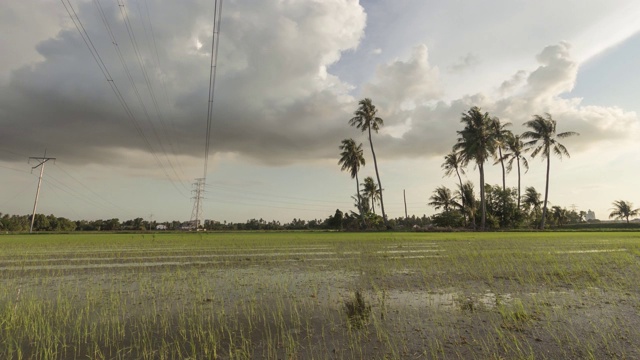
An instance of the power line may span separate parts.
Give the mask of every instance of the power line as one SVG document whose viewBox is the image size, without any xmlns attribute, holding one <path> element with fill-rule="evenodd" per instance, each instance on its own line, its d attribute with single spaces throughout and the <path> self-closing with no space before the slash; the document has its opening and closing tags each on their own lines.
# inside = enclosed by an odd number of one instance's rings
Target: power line
<svg viewBox="0 0 640 360">
<path fill-rule="evenodd" d="M 14 168 L 1 165 L 0 164 L 0 168 L 2 168 L 15 171 L 17 172 L 28 173 L 30 172 L 20 169 Z"/>
<path fill-rule="evenodd" d="M 217 60 L 219 44 L 219 39 L 222 5 L 222 0 L 216 0 L 214 7 L 214 19 L 212 35 L 212 48 L 210 69 L 209 90 L 208 101 L 207 124 L 206 133 L 205 152 L 204 173 L 204 177 L 206 180 L 207 175 L 209 154 L 210 148 L 213 111 L 213 102 L 215 90 L 215 84 L 217 69 Z"/>
<path fill-rule="evenodd" d="M 70 211 L 71 211 L 74 215 L 76 219 L 81 219 L 81 217 L 66 201 L 61 195 L 56 192 L 56 187 L 51 185 L 53 185 L 53 184 L 46 182 L 44 182 L 43 186 L 48 188 L 48 190 L 52 192 L 58 199 L 60 201 L 67 206 L 64 208 Z"/>
<path fill-rule="evenodd" d="M 194 218 L 195 211 L 196 227 L 197 230 L 197 220 L 202 217 L 202 213 L 201 201 L 206 181 L 208 170 L 208 164 L 210 148 L 213 111 L 213 101 L 214 97 L 218 50 L 219 46 L 219 37 L 222 6 L 222 0 L 216 0 L 214 6 L 214 13 L 212 35 L 210 70 L 207 115 L 205 139 L 204 170 L 203 178 L 196 180 L 196 195 L 194 198 L 194 209 L 192 213 L 192 221 Z"/>
<path fill-rule="evenodd" d="M 164 166 L 158 157 L 132 111 L 122 94 L 118 88 L 98 52 L 71 3 L 67 0 L 61 0 L 62 3 L 75 26 L 99 68 L 128 116 L 132 121 L 139 135 L 142 137 L 150 152 L 173 186 L 184 196 L 181 190 L 176 185 L 172 178 L 168 174 Z M 112 38 L 116 47 L 115 38 Z"/>
<path fill-rule="evenodd" d="M 126 29 L 143 76 L 148 91 L 158 118 L 162 126 L 166 128 L 163 120 L 151 81 L 143 61 L 138 43 L 125 6 L 124 1 L 118 0 L 118 5 L 124 21 Z M 145 107 L 145 114 L 150 126 L 167 161 L 172 170 L 181 182 L 184 187 L 186 188 L 185 182 L 181 179 L 174 166 L 167 154 L 166 150 L 163 145 L 159 135 Z"/>
<path fill-rule="evenodd" d="M 146 13 L 147 21 L 149 25 L 149 31 L 151 35 L 153 48 L 153 53 L 155 54 L 156 64 L 161 74 L 163 74 L 161 63 L 156 40 L 155 34 L 147 0 L 144 0 L 145 7 Z M 169 114 L 170 121 L 173 132 L 176 132 L 175 123 L 173 120 L 173 109 L 170 105 L 169 97 L 165 81 L 164 80 L 164 76 L 159 76 L 160 81 L 162 86 L 164 96 Z M 173 153 L 175 158 L 177 159 L 177 155 L 176 150 L 174 147 L 174 142 L 172 141 L 172 137 L 167 135 L 171 149 Z M 180 161 L 176 161 L 179 170 L 182 175 L 186 177 Z M 180 151 L 179 142 L 175 144 L 177 148 L 178 146 L 178 151 Z M 146 26 L 145 28 L 145 37 L 146 35 Z M 165 128 L 165 135 L 166 133 L 166 126 Z M 139 9 L 139 2 L 138 7 Z M 144 28 L 144 21 L 143 26 Z M 141 18 L 142 21 L 142 15 Z"/>
<path fill-rule="evenodd" d="M 239 193 L 244 195 L 247 194 L 252 194 L 261 197 L 274 198 L 283 199 L 298 200 L 314 202 L 325 203 L 330 204 L 334 204 L 338 202 L 345 202 L 342 200 L 336 200 L 316 199 L 287 196 L 288 195 L 274 194 L 269 194 L 252 191 L 240 188 L 236 188 L 231 186 L 227 186 L 218 184 L 208 184 L 207 187 L 210 188 L 218 188 L 221 190 L 229 191 Z"/>
<path fill-rule="evenodd" d="M 61 191 L 72 197 L 73 197 L 88 204 L 92 207 L 95 207 L 110 211 L 113 210 L 108 208 L 101 203 L 85 196 L 79 193 L 69 186 L 64 183 L 53 176 L 49 175 L 48 180 L 45 184 Z"/>
<path fill-rule="evenodd" d="M 0 148 L 0 151 L 15 155 L 21 158 L 28 158 L 28 155 L 19 153 L 17 153 L 13 151 L 6 149 Z"/>
<path fill-rule="evenodd" d="M 61 170 L 64 174 L 73 180 L 83 188 L 95 196 L 96 199 L 90 197 L 77 191 L 75 188 L 68 185 L 51 174 L 49 176 L 50 180 L 52 180 L 58 185 L 51 184 L 60 190 L 94 207 L 99 207 L 105 210 L 112 211 L 115 209 L 127 213 L 129 217 L 133 216 L 130 210 L 122 208 L 122 207 L 105 198 L 88 186 L 79 180 L 66 170 L 56 163 L 54 163 L 57 169 Z"/>
</svg>

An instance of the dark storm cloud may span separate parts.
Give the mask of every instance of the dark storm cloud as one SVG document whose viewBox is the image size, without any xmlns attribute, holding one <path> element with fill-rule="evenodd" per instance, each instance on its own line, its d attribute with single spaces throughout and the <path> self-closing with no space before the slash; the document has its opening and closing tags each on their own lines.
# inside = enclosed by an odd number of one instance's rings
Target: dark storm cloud
<svg viewBox="0 0 640 360">
<path fill-rule="evenodd" d="M 204 149 L 211 37 L 211 3 L 202 1 L 176 2 L 152 2 L 148 10 L 128 2 L 127 13 L 139 47 L 140 58 L 153 89 L 151 94 L 128 35 L 123 15 L 115 2 L 101 3 L 124 59 L 124 65 L 120 60 L 94 3 L 84 3 L 76 9 L 110 74 L 134 115 L 134 120 L 126 114 L 75 28 L 66 28 L 38 44 L 37 50 L 44 60 L 28 64 L 12 72 L 7 83 L 0 84 L 0 144 L 23 154 L 44 148 L 71 163 L 117 163 L 128 159 L 113 159 L 113 152 L 126 150 L 154 152 L 164 159 L 163 154 L 200 158 Z M 337 0 L 318 2 L 301 1 L 284 4 L 274 1 L 256 3 L 226 2 L 223 15 L 212 133 L 212 151 L 230 152 L 272 164 L 287 163 L 295 160 L 331 156 L 340 140 L 353 104 L 347 93 L 349 86 L 325 71 L 327 66 L 338 60 L 342 51 L 355 47 L 363 34 L 365 16 L 362 8 L 354 1 Z"/>
</svg>

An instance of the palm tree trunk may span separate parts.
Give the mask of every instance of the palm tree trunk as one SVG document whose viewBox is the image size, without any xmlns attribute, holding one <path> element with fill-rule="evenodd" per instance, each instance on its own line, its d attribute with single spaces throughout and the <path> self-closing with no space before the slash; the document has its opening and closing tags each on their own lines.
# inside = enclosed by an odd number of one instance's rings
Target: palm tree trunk
<svg viewBox="0 0 640 360">
<path fill-rule="evenodd" d="M 457 169 L 456 168 L 456 173 L 459 179 L 460 188 L 461 196 L 463 193 L 463 185 L 461 179 L 461 178 Z M 462 201 L 463 209 L 465 204 L 464 197 L 464 196 L 462 196 Z"/>
<path fill-rule="evenodd" d="M 520 210 L 521 202 L 521 181 L 520 170 L 520 166 L 519 157 L 517 157 L 518 178 L 518 210 Z"/>
<path fill-rule="evenodd" d="M 550 165 L 550 153 L 547 157 L 547 172 L 546 177 L 545 194 L 543 210 L 541 224 L 540 228 L 543 230 L 545 226 L 545 222 L 547 210 L 547 206 L 548 194 L 549 185 Z"/>
<path fill-rule="evenodd" d="M 379 188 L 380 192 L 380 200 L 381 210 L 383 218 L 385 225 L 388 229 L 389 227 L 386 215 L 384 208 L 383 195 L 383 188 L 380 180 L 379 173 L 377 165 L 377 161 L 372 141 L 371 133 L 371 129 L 369 126 L 368 132 L 370 145 L 374 162 L 374 165 Z"/>
<path fill-rule="evenodd" d="M 358 204 L 358 208 L 360 215 L 362 223 L 363 228 L 367 226 L 366 225 L 362 208 L 360 193 L 359 185 L 359 181 L 357 171 L 356 174 L 356 178 L 357 192 Z"/>
<path fill-rule="evenodd" d="M 484 178 L 484 174 L 483 163 L 479 163 L 478 166 L 480 174 L 480 184 L 481 206 L 481 210 L 482 214 L 481 223 L 481 230 L 483 231 L 485 230 L 486 218 L 486 208 L 485 199 Z"/>
<path fill-rule="evenodd" d="M 504 165 L 504 161 L 502 155 L 501 146 L 498 147 L 502 170 L 502 174 L 503 192 L 506 192 L 506 174 Z M 505 216 L 504 211 L 501 217 L 501 223 L 504 223 L 505 219 L 504 220 Z M 506 198 L 505 200 L 504 197 L 502 203 L 503 208 L 504 210 Z"/>
<path fill-rule="evenodd" d="M 462 208 L 461 210 L 463 214 L 465 223 L 465 226 L 467 226 L 467 217 L 466 212 L 464 195 L 462 182 L 461 179 L 458 169 L 456 167 L 456 173 L 459 179 L 460 188 L 461 200 L 462 204 Z"/>
<path fill-rule="evenodd" d="M 374 215 L 376 215 L 375 208 L 375 196 L 371 196 L 370 198 L 371 202 L 371 209 Z"/>
<path fill-rule="evenodd" d="M 503 191 L 506 191 L 506 176 L 504 163 L 502 154 L 501 147 L 498 147 L 500 159 L 502 170 L 502 177 L 503 187 Z"/>
</svg>

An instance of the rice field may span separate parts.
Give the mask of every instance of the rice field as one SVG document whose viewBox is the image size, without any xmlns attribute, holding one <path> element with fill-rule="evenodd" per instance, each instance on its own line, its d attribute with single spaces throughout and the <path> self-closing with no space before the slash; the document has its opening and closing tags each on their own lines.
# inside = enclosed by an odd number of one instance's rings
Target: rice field
<svg viewBox="0 0 640 360">
<path fill-rule="evenodd" d="M 0 359 L 535 359 L 567 359 L 640 358 L 640 233 L 373 233 L 287 232 L 283 233 L 227 233 L 14 235 L 0 236 Z"/>
</svg>

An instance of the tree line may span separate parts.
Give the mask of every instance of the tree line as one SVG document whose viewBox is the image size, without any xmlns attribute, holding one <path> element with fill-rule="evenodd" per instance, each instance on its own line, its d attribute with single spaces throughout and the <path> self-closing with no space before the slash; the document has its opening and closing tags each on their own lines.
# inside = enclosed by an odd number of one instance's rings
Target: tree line
<svg viewBox="0 0 640 360">
<path fill-rule="evenodd" d="M 557 123 L 550 114 L 537 115 L 523 124 L 527 130 L 521 134 L 515 134 L 508 129 L 511 123 L 502 123 L 500 119 L 474 106 L 461 115 L 462 130 L 457 131 L 457 140 L 450 153 L 445 156 L 442 168 L 446 176 L 457 176 L 458 187 L 454 192 L 443 185 L 435 189 L 428 204 L 441 212 L 431 217 L 429 223 L 437 226 L 479 229 L 516 228 L 526 227 L 543 229 L 550 223 L 556 226 L 586 221 L 586 212 L 578 212 L 555 205 L 549 208 L 549 183 L 552 157 L 570 157 L 570 153 L 560 140 L 580 135 L 574 131 L 557 132 Z M 341 140 L 338 165 L 356 181 L 356 193 L 354 197 L 356 211 L 351 211 L 351 216 L 360 219 L 360 229 L 390 227 L 384 208 L 383 193 L 372 138 L 372 129 L 376 134 L 385 122 L 377 114 L 377 109 L 368 97 L 359 102 L 357 110 L 347 123 L 367 133 L 374 164 L 377 182 L 371 177 L 367 177 L 360 184 L 359 171 L 366 163 L 362 146 L 351 138 Z M 523 196 L 521 186 L 522 169 L 529 171 L 529 161 L 527 155 L 534 159 L 539 156 L 546 162 L 546 172 L 544 197 L 533 187 L 526 187 Z M 638 215 L 640 209 L 633 209 L 632 203 L 622 200 L 614 201 L 610 218 L 625 219 L 629 222 L 629 217 Z M 491 162 L 495 165 L 500 165 L 502 172 L 502 186 L 485 184 L 485 165 Z M 462 178 L 469 164 L 473 164 L 479 174 L 479 199 L 477 199 L 473 183 L 469 181 L 463 182 Z M 518 183 L 517 189 L 507 188 L 505 176 L 516 168 Z M 375 213 L 376 203 L 380 205 L 381 217 Z"/>
<path fill-rule="evenodd" d="M 62 217 L 57 217 L 53 215 L 36 214 L 34 222 L 34 232 L 59 232 L 106 231 L 110 232 L 117 231 L 157 231 L 162 230 L 173 231 L 192 230 L 191 222 L 183 221 L 167 221 L 163 222 L 149 221 L 139 218 L 121 221 L 117 218 L 92 220 L 72 220 Z M 335 213 L 324 219 L 317 219 L 307 220 L 295 218 L 289 222 L 269 221 L 262 219 L 250 219 L 243 222 L 232 222 L 207 220 L 198 227 L 202 230 L 223 231 L 262 231 L 273 230 L 277 231 L 294 230 L 360 230 L 360 218 L 349 213 L 345 214 L 337 208 Z M 0 213 L 0 232 L 7 232 L 16 233 L 30 231 L 31 215 L 12 215 Z M 431 224 L 431 219 L 425 215 L 419 217 L 413 216 L 405 218 L 389 219 L 390 226 L 397 229 L 407 228 L 405 229 L 423 228 Z"/>
<path fill-rule="evenodd" d="M 428 204 L 441 212 L 429 217 L 403 217 L 388 219 L 384 207 L 383 192 L 373 143 L 372 132 L 378 133 L 385 121 L 377 115 L 377 110 L 371 99 L 366 98 L 358 102 L 358 108 L 347 124 L 367 133 L 377 179 L 369 176 L 360 184 L 359 171 L 366 164 L 362 143 L 358 144 L 351 138 L 342 140 L 339 146 L 340 151 L 338 165 L 356 181 L 356 192 L 353 198 L 356 211 L 344 212 L 338 209 L 326 219 L 303 220 L 295 218 L 289 223 L 251 219 L 243 223 L 208 221 L 198 226 L 205 230 L 350 230 L 376 229 L 423 228 L 431 225 L 450 228 L 467 228 L 477 230 L 531 227 L 543 229 L 550 223 L 556 226 L 586 221 L 585 211 L 578 212 L 555 205 L 549 209 L 549 182 L 552 156 L 570 157 L 569 150 L 558 140 L 580 135 L 572 131 L 557 133 L 557 124 L 550 114 L 533 115 L 533 119 L 524 123 L 527 130 L 521 134 L 515 134 L 507 129 L 512 123 L 502 123 L 500 119 L 474 106 L 461 115 L 462 130 L 457 131 L 457 140 L 441 166 L 446 177 L 456 175 L 458 182 L 456 191 L 452 191 L 445 186 L 439 186 L 433 191 Z M 184 230 L 187 223 L 176 221 L 158 223 L 137 218 L 122 222 L 118 219 L 73 221 L 52 215 L 35 214 L 34 231 L 126 231 L 155 230 L 158 224 L 167 230 Z M 544 197 L 533 187 L 528 187 L 521 193 L 521 170 L 529 171 L 529 161 L 526 154 L 535 159 L 539 154 L 546 163 L 546 172 Z M 0 214 L 0 231 L 23 232 L 29 230 L 31 215 L 4 215 Z M 609 217 L 628 221 L 640 213 L 640 209 L 633 209 L 633 203 L 623 200 L 616 200 Z M 500 164 L 502 172 L 502 186 L 486 184 L 484 175 L 485 165 L 491 161 L 495 165 Z M 471 181 L 462 182 L 468 165 L 473 163 L 479 174 L 479 200 Z M 517 188 L 506 188 L 506 175 L 515 168 L 518 176 Z M 380 208 L 381 215 L 376 213 L 376 206 Z"/>
</svg>

